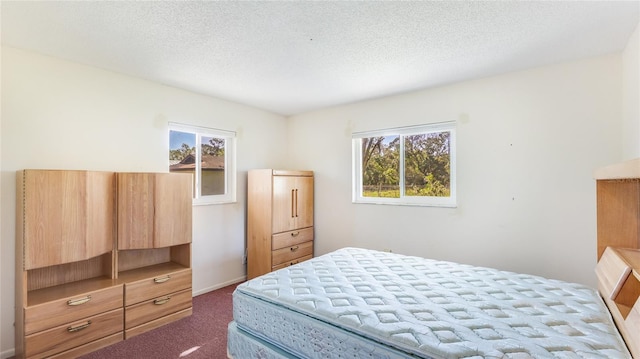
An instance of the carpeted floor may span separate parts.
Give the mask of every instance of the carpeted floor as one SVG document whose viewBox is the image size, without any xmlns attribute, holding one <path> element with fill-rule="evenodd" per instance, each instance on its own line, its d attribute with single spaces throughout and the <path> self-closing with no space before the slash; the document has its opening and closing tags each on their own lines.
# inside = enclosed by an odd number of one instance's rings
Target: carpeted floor
<svg viewBox="0 0 640 359">
<path fill-rule="evenodd" d="M 232 295 L 237 283 L 193 298 L 193 315 L 102 349 L 81 357 L 83 359 L 104 359 L 108 358 L 145 359 L 183 358 L 188 359 L 219 359 L 226 358 L 227 325 L 232 319 Z"/>
</svg>

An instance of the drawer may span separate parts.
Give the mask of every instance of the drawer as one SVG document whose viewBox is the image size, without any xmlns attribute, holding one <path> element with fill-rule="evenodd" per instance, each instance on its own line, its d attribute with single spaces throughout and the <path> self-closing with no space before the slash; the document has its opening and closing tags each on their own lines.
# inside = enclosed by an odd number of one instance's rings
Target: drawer
<svg viewBox="0 0 640 359">
<path fill-rule="evenodd" d="M 125 331 L 125 339 L 129 339 L 135 336 L 154 329 L 192 315 L 192 307 L 167 315 L 155 320 L 150 321 Z"/>
<path fill-rule="evenodd" d="M 63 359 L 78 358 L 84 355 L 119 342 L 123 340 L 124 338 L 123 332 L 118 332 L 118 333 L 111 335 L 71 349 L 54 355 L 47 359 Z"/>
<path fill-rule="evenodd" d="M 123 285 L 117 285 L 105 288 L 55 300 L 41 304 L 25 307 L 24 329 L 26 335 L 32 334 L 43 330 L 61 325 L 94 315 L 118 308 L 123 306 Z"/>
<path fill-rule="evenodd" d="M 305 242 L 313 240 L 313 227 L 309 227 L 304 229 L 280 233 L 272 236 L 272 250 L 275 250 L 296 245 Z"/>
<path fill-rule="evenodd" d="M 156 277 L 150 277 L 130 282 L 125 283 L 125 306 L 127 306 L 152 299 L 188 288 L 192 287 L 192 278 L 191 269 L 186 269 L 178 271 L 160 275 Z"/>
<path fill-rule="evenodd" d="M 162 296 L 130 306 L 126 307 L 125 312 L 125 327 L 127 330 L 150 321 L 178 311 L 192 307 L 192 291 L 189 287 L 188 289 Z"/>
<path fill-rule="evenodd" d="M 272 266 L 276 266 L 282 263 L 290 261 L 295 259 L 313 254 L 313 241 L 310 241 L 288 247 L 272 251 Z"/>
<path fill-rule="evenodd" d="M 111 311 L 79 320 L 34 334 L 25 337 L 25 356 L 29 358 L 40 358 L 49 356 L 123 331 L 123 309 L 119 308 Z"/>
<path fill-rule="evenodd" d="M 272 267 L 272 271 L 273 271 L 287 267 L 310 259 L 314 257 L 311 255 L 310 255 L 298 258 L 288 261 Z"/>
<path fill-rule="evenodd" d="M 618 251 L 610 247 L 607 247 L 596 266 L 596 274 L 599 285 L 599 289 L 603 297 L 615 300 L 628 276 L 631 274 L 632 270 L 631 266 L 620 255 Z"/>
</svg>

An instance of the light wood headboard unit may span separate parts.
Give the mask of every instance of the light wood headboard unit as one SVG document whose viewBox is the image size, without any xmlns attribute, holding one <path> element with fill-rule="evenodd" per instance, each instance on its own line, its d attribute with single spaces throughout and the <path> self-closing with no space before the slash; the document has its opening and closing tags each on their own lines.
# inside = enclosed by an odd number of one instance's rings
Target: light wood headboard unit
<svg viewBox="0 0 640 359">
<path fill-rule="evenodd" d="M 597 187 L 597 262 L 596 270 L 599 291 L 608 307 L 633 357 L 640 359 L 640 158 L 596 170 L 594 175 Z"/>
</svg>

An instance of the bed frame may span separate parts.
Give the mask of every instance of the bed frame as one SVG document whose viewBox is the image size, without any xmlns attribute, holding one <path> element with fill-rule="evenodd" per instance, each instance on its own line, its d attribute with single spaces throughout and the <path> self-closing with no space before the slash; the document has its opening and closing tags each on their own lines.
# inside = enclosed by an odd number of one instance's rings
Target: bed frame
<svg viewBox="0 0 640 359">
<path fill-rule="evenodd" d="M 596 273 L 598 281 L 598 289 L 610 311 L 613 318 L 633 357 L 640 358 L 640 158 L 596 170 L 594 174 L 597 192 L 597 259 Z"/>
</svg>

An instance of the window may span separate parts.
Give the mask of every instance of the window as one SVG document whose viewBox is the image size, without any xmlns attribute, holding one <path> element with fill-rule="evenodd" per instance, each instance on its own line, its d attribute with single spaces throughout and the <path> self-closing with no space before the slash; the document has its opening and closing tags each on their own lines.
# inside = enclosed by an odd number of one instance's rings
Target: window
<svg viewBox="0 0 640 359">
<path fill-rule="evenodd" d="M 194 204 L 209 204 L 235 202 L 236 198 L 235 177 L 235 136 L 234 132 L 169 123 L 169 171 L 176 173 L 192 173 L 194 181 Z"/>
<path fill-rule="evenodd" d="M 455 167 L 455 148 L 456 138 L 454 121 L 436 124 L 353 133 L 353 202 L 360 203 L 435 206 L 456 207 Z"/>
</svg>

